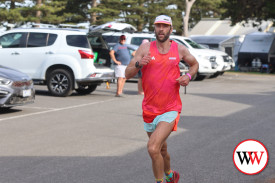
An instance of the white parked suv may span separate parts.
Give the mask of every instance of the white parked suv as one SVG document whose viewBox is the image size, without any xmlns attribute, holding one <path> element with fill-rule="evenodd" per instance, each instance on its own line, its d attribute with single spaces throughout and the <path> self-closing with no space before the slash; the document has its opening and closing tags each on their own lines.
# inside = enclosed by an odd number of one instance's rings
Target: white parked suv
<svg viewBox="0 0 275 183">
<path fill-rule="evenodd" d="M 56 29 L 47 29 L 33 28 L 31 29 L 15 29 L 7 31 L 0 35 L 0 56 L 1 54 L 0 64 L 9 67 L 19 70 L 29 75 L 33 80 L 35 84 L 47 85 L 48 89 L 52 95 L 59 96 L 69 96 L 74 89 L 80 94 L 88 94 L 94 91 L 98 85 L 106 81 L 112 80 L 114 77 L 114 71 L 109 68 L 95 68 L 93 58 L 94 56 L 91 48 L 85 33 L 79 31 Z"/>
<path fill-rule="evenodd" d="M 190 53 L 196 58 L 199 63 L 199 68 L 197 77 L 200 78 L 210 77 L 213 76 L 220 71 L 220 67 L 224 68 L 224 61 L 219 58 L 221 57 L 217 55 L 217 53 L 212 50 L 207 49 L 190 39 L 186 37 L 174 35 L 171 35 L 171 39 L 172 39 L 179 42 L 184 45 L 188 48 Z"/>
<path fill-rule="evenodd" d="M 185 37 L 172 35 L 171 37 L 177 40 L 179 40 L 183 42 L 189 49 L 190 53 L 194 55 L 197 59 L 199 62 L 199 58 L 196 57 L 196 55 L 203 57 L 213 56 L 215 57 L 216 67 L 213 67 L 214 71 L 213 69 L 214 73 L 209 77 L 217 77 L 217 76 L 222 74 L 226 71 L 231 69 L 236 66 L 235 65 L 233 59 L 226 53 L 221 51 L 209 49 L 197 43 L 190 39 Z"/>
</svg>

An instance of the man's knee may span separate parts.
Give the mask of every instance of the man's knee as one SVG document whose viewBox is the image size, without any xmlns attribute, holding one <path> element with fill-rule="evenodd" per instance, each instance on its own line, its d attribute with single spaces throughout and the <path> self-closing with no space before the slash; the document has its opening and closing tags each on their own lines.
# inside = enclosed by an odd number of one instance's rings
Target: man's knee
<svg viewBox="0 0 275 183">
<path fill-rule="evenodd" d="M 151 158 L 154 158 L 160 154 L 160 148 L 156 145 L 153 143 L 148 142 L 147 147 L 148 152 Z"/>
</svg>

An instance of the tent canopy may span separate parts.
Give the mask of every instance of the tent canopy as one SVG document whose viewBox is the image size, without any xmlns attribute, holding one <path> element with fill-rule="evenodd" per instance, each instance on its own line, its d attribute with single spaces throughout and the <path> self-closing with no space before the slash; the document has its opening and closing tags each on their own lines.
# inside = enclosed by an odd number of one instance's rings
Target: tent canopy
<svg viewBox="0 0 275 183">
<path fill-rule="evenodd" d="M 256 32 L 258 33 L 253 33 L 246 35 L 245 39 L 240 49 L 240 52 L 251 53 L 267 53 L 267 55 L 270 51 L 273 43 L 274 42 L 275 34 L 271 33 L 266 33 Z"/>
</svg>

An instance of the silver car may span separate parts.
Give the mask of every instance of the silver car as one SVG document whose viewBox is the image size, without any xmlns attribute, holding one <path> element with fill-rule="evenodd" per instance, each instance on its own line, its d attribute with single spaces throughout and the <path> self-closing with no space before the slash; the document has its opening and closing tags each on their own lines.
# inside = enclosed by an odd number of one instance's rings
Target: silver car
<svg viewBox="0 0 275 183">
<path fill-rule="evenodd" d="M 32 103 L 34 102 L 35 96 L 35 92 L 32 79 L 27 75 L 23 73 L 13 69 L 6 67 L 0 65 L 0 109 L 9 108 L 16 106 L 21 105 Z"/>
</svg>

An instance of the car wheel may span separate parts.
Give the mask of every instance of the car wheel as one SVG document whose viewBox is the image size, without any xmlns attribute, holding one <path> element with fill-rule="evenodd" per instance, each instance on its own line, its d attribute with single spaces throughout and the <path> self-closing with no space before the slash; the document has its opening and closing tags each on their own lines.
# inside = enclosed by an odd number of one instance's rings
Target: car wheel
<svg viewBox="0 0 275 183">
<path fill-rule="evenodd" d="M 0 112 L 8 112 L 11 108 L 12 107 L 0 107 Z"/>
<path fill-rule="evenodd" d="M 97 85 L 90 85 L 84 86 L 80 85 L 78 89 L 74 89 L 76 90 L 78 94 L 83 95 L 89 94 L 93 92 L 97 87 Z"/>
<path fill-rule="evenodd" d="M 61 97 L 65 97 L 71 94 L 73 90 L 73 78 L 71 73 L 64 69 L 55 69 L 57 70 L 53 70 L 49 75 L 47 79 L 47 83 L 48 89 L 52 95 Z"/>
</svg>

